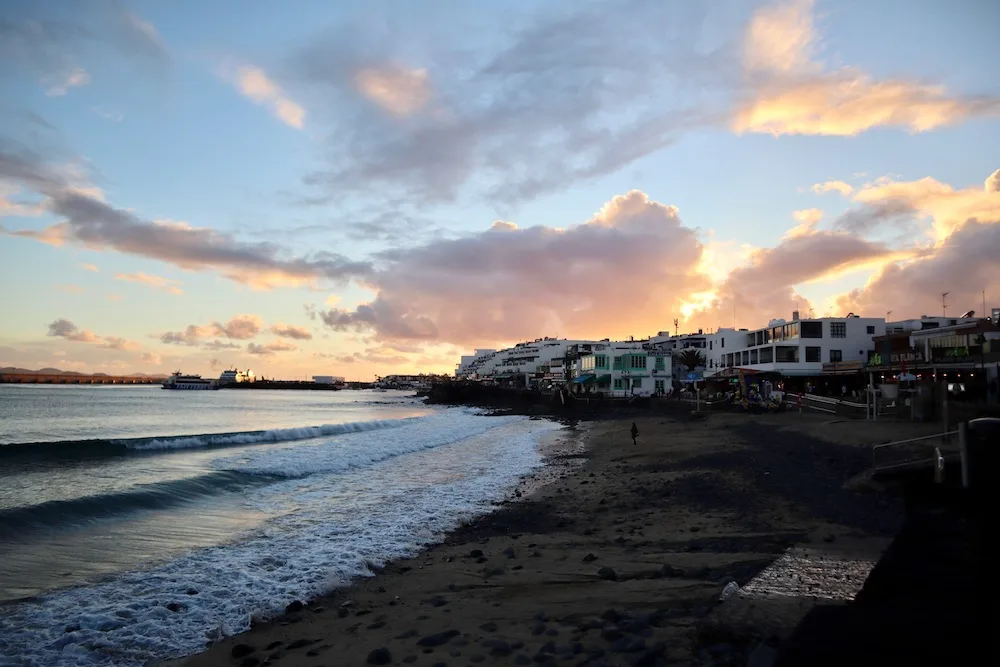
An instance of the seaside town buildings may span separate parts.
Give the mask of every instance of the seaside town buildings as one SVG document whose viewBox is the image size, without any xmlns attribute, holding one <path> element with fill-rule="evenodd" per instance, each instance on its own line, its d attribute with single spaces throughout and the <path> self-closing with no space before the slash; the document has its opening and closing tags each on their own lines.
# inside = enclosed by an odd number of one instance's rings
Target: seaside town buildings
<svg viewBox="0 0 1000 667">
<path fill-rule="evenodd" d="M 672 393 L 695 381 L 725 381 L 742 375 L 757 375 L 794 386 L 841 387 L 849 383 L 861 386 L 871 381 L 948 381 L 949 391 L 987 396 L 991 402 L 1000 402 L 1000 309 L 993 309 L 990 318 L 975 317 L 973 311 L 956 318 L 926 316 L 896 321 L 850 314 L 843 317 L 803 318 L 795 311 L 790 320 L 776 319 L 762 327 L 751 329 L 721 328 L 713 332 L 674 334 L 662 331 L 646 339 L 625 341 L 542 338 L 499 350 L 481 349 L 462 357 L 455 371 L 456 378 L 542 389 L 565 385 L 572 393 L 617 396 L 643 396 Z"/>
</svg>

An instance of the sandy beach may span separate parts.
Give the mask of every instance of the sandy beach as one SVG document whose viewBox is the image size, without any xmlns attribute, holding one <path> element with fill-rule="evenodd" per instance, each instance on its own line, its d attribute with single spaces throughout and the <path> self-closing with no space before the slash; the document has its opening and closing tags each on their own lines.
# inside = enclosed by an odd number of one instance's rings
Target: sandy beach
<svg viewBox="0 0 1000 667">
<path fill-rule="evenodd" d="M 748 657 L 786 638 L 804 614 L 819 601 L 836 604 L 854 593 L 900 524 L 903 510 L 894 499 L 868 487 L 863 474 L 871 463 L 870 445 L 929 432 L 923 425 L 845 421 L 795 413 L 755 416 L 717 413 L 695 421 L 686 416 L 637 418 L 638 444 L 634 446 L 628 432 L 633 419 L 599 421 L 568 428 L 549 453 L 551 465 L 499 510 L 455 531 L 445 541 L 408 560 L 392 562 L 373 576 L 305 605 L 293 603 L 283 617 L 257 623 L 251 631 L 214 644 L 203 653 L 170 663 L 185 667 L 278 665 L 291 667 L 381 664 L 427 666 L 566 664 L 593 665 L 747 664 Z M 724 602 L 719 597 L 731 581 L 744 589 Z"/>
</svg>

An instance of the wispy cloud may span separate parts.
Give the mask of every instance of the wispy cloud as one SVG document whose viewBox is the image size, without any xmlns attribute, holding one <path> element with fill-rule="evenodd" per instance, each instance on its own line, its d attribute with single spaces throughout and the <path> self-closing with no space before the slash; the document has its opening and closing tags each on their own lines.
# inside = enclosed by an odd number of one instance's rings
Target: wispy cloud
<svg viewBox="0 0 1000 667">
<path fill-rule="evenodd" d="M 114 279 L 123 281 L 141 284 L 176 295 L 182 294 L 183 290 L 177 286 L 178 281 L 159 276 L 138 272 L 136 273 L 117 273 Z"/>
<path fill-rule="evenodd" d="M 360 69 L 354 76 L 355 83 L 358 89 L 364 96 L 383 109 L 397 116 L 409 116 L 423 109 L 431 98 L 431 90 L 427 69 L 412 69 L 396 64 L 390 64 L 379 67 L 373 66 Z"/>
<path fill-rule="evenodd" d="M 260 345 L 252 342 L 247 344 L 247 353 L 258 356 L 266 356 L 281 352 L 287 352 L 294 351 L 298 349 L 294 344 L 287 343 L 279 340 L 265 345 Z"/>
<path fill-rule="evenodd" d="M 59 284 L 54 287 L 58 290 L 69 294 L 80 294 L 84 292 L 84 288 L 78 285 L 72 284 Z"/>
<path fill-rule="evenodd" d="M 309 330 L 305 328 L 281 323 L 279 323 L 270 327 L 270 332 L 276 336 L 300 340 L 310 340 L 314 337 Z"/>
<path fill-rule="evenodd" d="M 9 230 L 4 233 L 33 239 L 54 245 L 69 243 L 85 246 L 93 250 L 108 249 L 159 260 L 187 270 L 214 270 L 232 280 L 259 289 L 312 284 L 319 280 L 341 283 L 370 274 L 373 268 L 369 262 L 353 261 L 337 254 L 321 250 L 304 257 L 291 256 L 285 248 L 273 242 L 248 243 L 222 232 L 181 222 L 165 220 L 146 220 L 130 211 L 113 207 L 100 199 L 103 193 L 80 185 L 66 169 L 54 167 L 30 152 L 5 152 L 0 146 L 0 178 L 42 195 L 46 210 L 63 220 L 40 230 Z"/>
<path fill-rule="evenodd" d="M 100 272 L 100 268 L 94 264 L 90 263 L 84 263 L 80 264 L 80 268 L 90 272 L 98 273 Z"/>
<path fill-rule="evenodd" d="M 119 123 L 124 120 L 124 115 L 121 111 L 107 109 L 100 107 L 93 107 L 92 110 L 96 115 L 104 119 L 114 122 Z"/>
<path fill-rule="evenodd" d="M 71 71 L 60 75 L 59 80 L 55 83 L 47 90 L 46 95 L 50 97 L 56 97 L 65 96 L 70 88 L 81 87 L 89 84 L 91 80 L 90 74 L 81 67 L 76 67 Z"/>
<path fill-rule="evenodd" d="M 234 85 L 241 94 L 258 104 L 268 107 L 276 118 L 290 127 L 303 130 L 306 113 L 304 108 L 286 95 L 280 86 L 260 67 L 228 61 L 221 66 L 221 74 Z"/>
</svg>

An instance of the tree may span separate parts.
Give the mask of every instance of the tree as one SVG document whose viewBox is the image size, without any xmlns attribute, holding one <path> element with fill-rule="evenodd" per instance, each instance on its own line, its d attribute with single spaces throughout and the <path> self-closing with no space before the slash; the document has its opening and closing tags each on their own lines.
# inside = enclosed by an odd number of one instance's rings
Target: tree
<svg viewBox="0 0 1000 667">
<path fill-rule="evenodd" d="M 682 351 L 678 356 L 678 361 L 690 371 L 694 371 L 698 366 L 705 367 L 705 358 L 702 352 L 696 349 L 688 349 Z"/>
</svg>

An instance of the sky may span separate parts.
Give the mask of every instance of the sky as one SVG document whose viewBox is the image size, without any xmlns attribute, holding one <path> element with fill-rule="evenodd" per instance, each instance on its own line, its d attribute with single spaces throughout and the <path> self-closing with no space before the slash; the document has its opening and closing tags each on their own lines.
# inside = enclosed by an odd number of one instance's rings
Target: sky
<svg viewBox="0 0 1000 667">
<path fill-rule="evenodd" d="M 392 373 L 452 372 L 461 354 L 547 336 L 587 339 L 643 337 L 663 331 L 765 326 L 772 317 L 861 315 L 896 319 L 1000 306 L 1000 45 L 1000 5 L 989 0 L 943 3 L 926 0 L 655 1 L 375 2 L 115 1 L 0 2 L 0 366 L 114 373 L 216 373 L 231 366 L 282 379 L 334 374 L 361 381 Z"/>
</svg>

